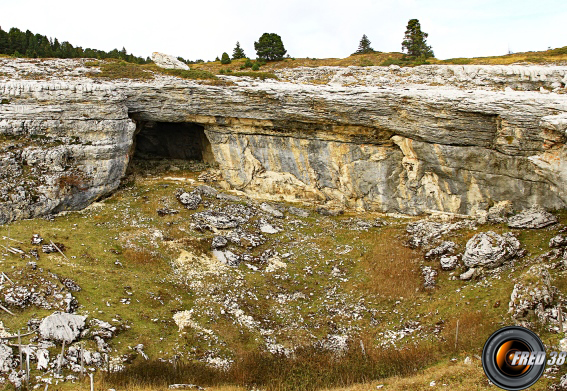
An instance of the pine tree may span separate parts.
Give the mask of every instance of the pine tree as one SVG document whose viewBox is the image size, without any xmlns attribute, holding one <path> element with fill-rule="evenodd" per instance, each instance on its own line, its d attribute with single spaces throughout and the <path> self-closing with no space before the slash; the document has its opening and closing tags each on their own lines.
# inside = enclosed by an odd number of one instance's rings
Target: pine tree
<svg viewBox="0 0 567 391">
<path fill-rule="evenodd" d="M 231 60 L 228 54 L 229 53 L 223 52 L 222 56 L 221 57 L 221 61 L 220 59 L 221 64 L 230 64 L 231 62 Z"/>
<path fill-rule="evenodd" d="M 359 45 L 358 50 L 353 54 L 363 54 L 370 53 L 374 52 L 374 49 L 370 46 L 371 44 L 370 40 L 368 38 L 364 33 L 359 43 Z"/>
<path fill-rule="evenodd" d="M 402 45 L 402 50 L 406 52 L 410 57 L 425 59 L 431 57 L 435 57 L 431 47 L 427 45 L 426 40 L 428 34 L 421 31 L 420 23 L 418 19 L 411 19 L 408 23 Z"/>
<path fill-rule="evenodd" d="M 232 59 L 234 60 L 239 59 L 246 58 L 246 56 L 238 41 L 237 40 L 236 46 L 233 51 Z"/>
<path fill-rule="evenodd" d="M 287 52 L 279 35 L 274 33 L 265 33 L 260 37 L 259 41 L 254 43 L 254 46 L 257 53 L 258 58 L 268 61 L 273 61 L 282 60 L 284 56 Z"/>
</svg>

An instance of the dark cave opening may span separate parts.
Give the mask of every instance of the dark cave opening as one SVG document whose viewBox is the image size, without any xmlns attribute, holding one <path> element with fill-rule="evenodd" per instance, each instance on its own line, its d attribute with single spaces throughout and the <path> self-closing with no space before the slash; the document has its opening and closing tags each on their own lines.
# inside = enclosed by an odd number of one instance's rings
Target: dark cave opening
<svg viewBox="0 0 567 391">
<path fill-rule="evenodd" d="M 204 131 L 204 127 L 194 123 L 178 123 L 156 122 L 151 121 L 149 122 L 138 122 L 138 129 L 135 136 L 133 155 L 133 160 L 175 159 L 180 160 L 201 161 L 205 163 L 214 163 L 211 145 Z"/>
</svg>

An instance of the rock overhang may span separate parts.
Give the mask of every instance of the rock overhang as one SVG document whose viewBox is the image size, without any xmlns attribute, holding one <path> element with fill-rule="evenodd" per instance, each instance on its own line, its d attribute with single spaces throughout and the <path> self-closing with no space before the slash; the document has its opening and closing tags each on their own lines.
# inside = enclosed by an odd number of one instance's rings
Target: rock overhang
<svg viewBox="0 0 567 391">
<path fill-rule="evenodd" d="M 499 89 L 462 89 L 450 83 L 444 86 L 409 84 L 379 86 L 305 85 L 296 82 L 258 81 L 247 78 L 237 78 L 234 86 L 214 86 L 163 76 L 148 82 L 130 81 L 94 82 L 90 79 L 75 77 L 64 80 L 0 82 L 0 94 L 10 102 L 0 106 L 0 133 L 6 138 L 18 136 L 26 141 L 1 151 L 7 169 L 17 173 L 25 163 L 17 149 L 35 148 L 36 152 L 36 178 L 21 178 L 28 188 L 43 189 L 38 196 L 43 205 L 34 207 L 25 186 L 18 186 L 16 177 L 3 179 L 7 185 L 0 203 L 1 221 L 59 210 L 81 208 L 98 197 L 116 188 L 128 165 L 137 122 L 149 121 L 196 124 L 203 127 L 216 161 L 228 183 L 253 195 L 298 200 L 297 196 L 320 202 L 340 203 L 348 207 L 418 214 L 434 210 L 470 214 L 505 200 L 511 200 L 518 209 L 538 202 L 549 208 L 565 208 L 565 134 L 564 119 L 567 114 L 567 95 L 529 91 L 501 91 L 501 82 L 495 82 Z M 34 142 L 36 136 L 45 137 L 66 150 L 69 162 L 62 172 L 55 172 L 48 162 L 53 146 Z M 82 189 L 54 186 L 66 175 L 76 175 L 83 183 Z M 543 76 L 553 80 L 566 75 L 562 66 Z M 543 83 L 533 69 L 529 78 L 539 78 L 532 83 Z M 515 67 L 510 73 L 525 78 Z M 296 76 L 308 71 L 295 70 Z M 14 200 L 13 193 L 24 194 Z"/>
</svg>

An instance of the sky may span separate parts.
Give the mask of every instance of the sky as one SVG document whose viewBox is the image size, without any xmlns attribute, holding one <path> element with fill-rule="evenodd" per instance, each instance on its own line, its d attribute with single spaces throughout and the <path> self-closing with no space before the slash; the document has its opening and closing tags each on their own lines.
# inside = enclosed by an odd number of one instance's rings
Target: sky
<svg viewBox="0 0 567 391">
<path fill-rule="evenodd" d="M 567 16 L 567 0 L 341 0 L 217 0 L 211 1 L 175 0 L 157 1 L 103 0 L 91 1 L 63 0 L 0 0 L 0 27 L 4 30 L 14 27 L 66 41 L 76 46 L 107 50 L 125 47 L 129 53 L 145 57 L 155 51 L 191 59 L 211 60 L 225 52 L 231 54 L 238 40 L 248 57 L 255 58 L 254 42 L 265 32 L 279 34 L 290 56 L 300 58 L 345 58 L 355 51 L 363 34 L 367 35 L 375 50 L 386 52 L 401 51 L 401 45 L 408 20 L 414 18 L 419 19 L 423 31 L 429 34 L 428 41 L 438 59 L 501 55 L 509 52 L 536 51 L 567 46 L 565 27 Z"/>
</svg>

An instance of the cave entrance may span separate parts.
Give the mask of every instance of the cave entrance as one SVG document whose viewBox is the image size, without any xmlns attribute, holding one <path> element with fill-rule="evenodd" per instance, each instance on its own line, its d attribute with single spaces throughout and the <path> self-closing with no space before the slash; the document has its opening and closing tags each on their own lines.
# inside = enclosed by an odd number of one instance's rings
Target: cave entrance
<svg viewBox="0 0 567 391">
<path fill-rule="evenodd" d="M 201 161 L 207 163 L 214 163 L 211 145 L 205 134 L 203 126 L 193 123 L 146 122 L 138 124 L 139 128 L 135 136 L 134 159 L 171 159 Z"/>
</svg>

